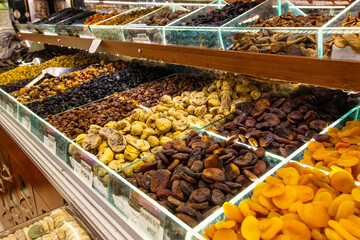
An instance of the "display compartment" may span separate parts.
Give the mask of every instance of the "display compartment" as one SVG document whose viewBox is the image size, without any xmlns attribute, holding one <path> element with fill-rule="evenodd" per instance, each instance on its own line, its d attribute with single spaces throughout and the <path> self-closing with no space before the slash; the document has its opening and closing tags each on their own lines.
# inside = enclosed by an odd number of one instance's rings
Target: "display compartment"
<svg viewBox="0 0 360 240">
<path fill-rule="evenodd" d="M 28 23 L 24 24 L 15 24 L 16 28 L 20 31 L 18 32 L 25 33 L 34 33 L 34 29 L 35 30 L 31 23 Z"/>
<path fill-rule="evenodd" d="M 44 34 L 45 35 L 59 35 L 56 29 L 56 24 L 34 24 L 35 29 L 39 32 Z"/>
<path fill-rule="evenodd" d="M 93 36 L 88 25 L 75 24 L 71 25 L 61 25 L 57 24 L 56 26 L 55 24 L 55 30 L 59 35 L 64 36 L 73 36 L 83 38 L 93 38 Z"/>
<path fill-rule="evenodd" d="M 168 208 L 163 206 L 157 201 L 153 199 L 156 194 L 152 193 L 146 194 L 132 184 L 131 178 L 127 178 L 131 174 L 136 172 L 144 164 L 154 162 L 163 150 L 158 151 L 138 161 L 134 162 L 130 165 L 119 171 L 117 175 L 110 176 L 110 193 L 109 197 L 122 216 L 127 220 L 133 221 L 135 227 L 150 239 L 188 239 L 195 228 L 191 228 L 172 213 Z M 266 154 L 266 158 L 270 165 L 270 167 L 273 167 L 284 160 L 284 158 L 279 158 L 271 154 Z M 215 139 L 221 141 L 227 139 L 201 129 L 197 131 L 203 137 L 205 132 Z M 208 212 L 204 217 L 206 221 L 213 218 L 214 214 Z M 237 143 L 234 144 L 244 147 L 244 149 L 248 149 L 247 146 Z M 151 221 L 156 221 L 156 224 L 150 225 Z M 232 197 L 236 198 L 241 191 Z M 148 219 L 145 221 L 140 219 L 144 217 Z M 144 224 L 145 225 L 150 227 L 143 228 Z M 183 138 L 186 142 L 186 138 Z"/>
<path fill-rule="evenodd" d="M 158 16 L 165 14 L 170 14 L 179 11 L 184 11 L 190 13 L 188 9 L 178 5 L 168 5 L 170 6 L 165 6 L 147 15 L 136 20 L 135 21 L 124 26 L 123 31 L 124 33 L 125 41 L 134 42 L 149 43 L 160 44 L 164 44 L 165 41 L 164 36 L 164 27 L 174 21 L 176 21 L 175 19 L 168 23 L 161 24 L 154 24 L 150 26 L 145 23 L 151 20 Z"/>
<path fill-rule="evenodd" d="M 165 27 L 165 44 L 170 45 L 174 45 L 206 48 L 223 49 L 220 28 L 218 27 L 213 27 L 185 26 L 186 22 L 190 21 L 190 20 L 195 18 L 199 15 L 204 15 L 210 12 L 215 9 L 220 9 L 227 4 L 225 3 L 227 2 L 215 0 L 209 4 L 174 22 Z"/>
</svg>

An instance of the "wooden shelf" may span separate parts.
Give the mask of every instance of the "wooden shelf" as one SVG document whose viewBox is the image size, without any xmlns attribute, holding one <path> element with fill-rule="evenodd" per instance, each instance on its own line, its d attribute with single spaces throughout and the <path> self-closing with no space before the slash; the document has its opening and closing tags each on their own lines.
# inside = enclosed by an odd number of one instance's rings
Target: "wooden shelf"
<svg viewBox="0 0 360 240">
<path fill-rule="evenodd" d="M 102 40 L 97 52 L 116 54 L 133 57 L 191 66 L 202 68 L 219 70 L 266 78 L 271 78 L 296 83 L 301 83 L 347 90 L 360 91 L 360 62 L 352 61 L 326 60 L 304 57 L 288 56 L 242 52 L 217 50 L 186 47 L 136 43 L 111 40 Z M 26 40 L 61 46 L 88 50 L 93 40 L 66 36 L 53 36 L 38 34 L 19 33 L 18 35 L 21 40 Z"/>
</svg>

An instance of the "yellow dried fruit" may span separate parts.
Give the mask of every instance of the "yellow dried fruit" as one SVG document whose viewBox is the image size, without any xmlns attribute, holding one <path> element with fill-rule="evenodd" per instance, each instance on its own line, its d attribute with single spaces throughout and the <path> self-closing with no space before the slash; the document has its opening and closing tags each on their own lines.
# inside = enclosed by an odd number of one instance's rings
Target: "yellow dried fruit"
<svg viewBox="0 0 360 240">
<path fill-rule="evenodd" d="M 243 237 L 248 240 L 259 240 L 260 238 L 261 233 L 259 225 L 259 221 L 253 216 L 249 216 L 245 218 L 241 226 L 241 232 Z M 225 239 L 224 237 L 223 239 Z"/>
</svg>

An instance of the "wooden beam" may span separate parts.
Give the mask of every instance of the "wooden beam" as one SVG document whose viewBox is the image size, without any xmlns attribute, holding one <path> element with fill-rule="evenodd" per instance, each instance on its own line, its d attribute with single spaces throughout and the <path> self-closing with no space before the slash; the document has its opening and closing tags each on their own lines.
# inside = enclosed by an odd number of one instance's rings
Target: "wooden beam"
<svg viewBox="0 0 360 240">
<path fill-rule="evenodd" d="M 97 50 L 99 52 L 123 55 L 133 57 L 191 66 L 202 68 L 219 70 L 266 78 L 272 78 L 284 81 L 314 85 L 347 90 L 360 91 L 360 62 L 353 61 L 328 60 L 304 57 L 289 56 L 232 51 L 217 50 L 166 45 L 147 44 L 109 40 L 103 40 Z M 19 38 L 23 40 L 28 40 L 42 43 L 88 50 L 92 42 L 92 39 L 87 39 L 64 36 L 52 36 L 37 34 L 33 34 L 19 33 Z"/>
</svg>

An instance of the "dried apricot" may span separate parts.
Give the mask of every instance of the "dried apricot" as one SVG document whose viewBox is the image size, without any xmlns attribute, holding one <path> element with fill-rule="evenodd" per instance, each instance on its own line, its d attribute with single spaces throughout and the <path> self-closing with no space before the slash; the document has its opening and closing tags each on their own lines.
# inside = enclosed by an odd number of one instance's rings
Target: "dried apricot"
<svg viewBox="0 0 360 240">
<path fill-rule="evenodd" d="M 329 176 L 325 174 L 325 173 L 320 170 L 316 168 L 315 168 L 311 170 L 312 175 L 316 178 L 313 180 L 318 180 L 329 184 L 330 183 L 330 179 Z"/>
<path fill-rule="evenodd" d="M 311 233 L 312 239 L 317 240 L 326 240 L 325 236 L 318 230 L 316 229 L 312 229 Z"/>
<path fill-rule="evenodd" d="M 245 218 L 248 216 L 256 216 L 256 213 L 250 209 L 249 205 L 244 201 L 242 201 L 238 206 L 238 207 Z"/>
<path fill-rule="evenodd" d="M 233 230 L 225 228 L 218 230 L 214 235 L 213 240 L 225 240 L 223 239 L 232 240 L 237 240 L 237 235 Z"/>
<path fill-rule="evenodd" d="M 331 186 L 337 190 L 342 192 L 345 193 L 349 193 L 353 190 L 352 189 L 356 187 L 355 182 L 355 180 L 347 173 L 343 171 L 337 171 L 339 172 L 335 172 L 331 177 Z"/>
<path fill-rule="evenodd" d="M 291 240 L 290 236 L 282 234 L 281 235 L 277 235 L 274 239 L 275 240 Z"/>
<path fill-rule="evenodd" d="M 311 233 L 308 227 L 303 223 L 299 221 L 294 220 L 290 220 L 284 222 L 282 231 L 284 234 L 289 236 L 291 240 L 302 240 L 311 239 Z"/>
<path fill-rule="evenodd" d="M 248 204 L 251 209 L 256 212 L 258 212 L 263 215 L 266 216 L 268 215 L 269 211 L 269 210 L 259 204 L 252 201 L 251 200 Z"/>
<path fill-rule="evenodd" d="M 285 185 L 282 183 L 278 183 L 274 184 L 269 184 L 264 187 L 262 191 L 262 193 L 265 197 L 270 198 L 281 195 L 282 194 L 285 192 Z"/>
<path fill-rule="evenodd" d="M 304 204 L 298 206 L 298 213 L 303 222 L 312 227 L 327 227 L 328 225 L 328 221 L 331 220 L 326 208 L 320 203 L 322 202 L 313 202 L 311 203 Z"/>
<path fill-rule="evenodd" d="M 283 194 L 272 198 L 272 200 L 275 206 L 281 209 L 288 209 L 293 202 L 294 204 L 295 200 L 293 198 L 293 194 L 291 189 L 289 188 L 285 188 L 285 192 Z M 296 190 L 295 193 L 296 195 Z"/>
<path fill-rule="evenodd" d="M 211 224 L 210 226 L 204 229 L 205 232 L 207 236 L 210 236 L 208 237 L 213 238 L 215 233 L 216 233 L 217 229 L 216 230 L 215 224 Z"/>
<path fill-rule="evenodd" d="M 335 193 L 327 188 L 319 188 L 316 193 L 315 195 L 322 192 L 328 192 L 332 197 L 332 199 L 335 199 L 337 196 Z"/>
<path fill-rule="evenodd" d="M 336 128 L 330 128 L 327 130 L 327 134 L 331 137 L 333 138 L 338 136 L 337 135 L 337 134 L 340 130 Z"/>
<path fill-rule="evenodd" d="M 281 217 L 281 216 L 278 212 L 272 211 L 270 211 L 267 217 L 269 219 L 276 217 Z"/>
<path fill-rule="evenodd" d="M 255 187 L 253 191 L 253 194 L 252 195 L 257 197 L 261 194 L 262 190 L 267 184 L 266 182 L 261 182 L 259 183 L 255 186 Z"/>
<path fill-rule="evenodd" d="M 271 211 L 275 211 L 279 209 L 273 204 L 273 203 L 271 199 L 267 198 L 262 195 L 260 196 L 259 197 L 259 201 L 262 206 Z"/>
<path fill-rule="evenodd" d="M 244 217 L 239 208 L 238 208 L 234 205 L 232 203 L 226 202 L 223 204 L 223 208 L 225 216 L 230 220 L 232 220 L 238 223 L 241 223 L 244 219 Z"/>
<path fill-rule="evenodd" d="M 249 216 L 245 218 L 241 226 L 241 232 L 243 237 L 248 240 L 259 240 L 260 238 L 261 232 L 259 226 L 259 220 L 252 216 Z M 227 238 L 222 238 L 225 239 Z"/>
<path fill-rule="evenodd" d="M 289 213 L 287 214 L 286 214 L 280 217 L 280 219 L 284 222 L 291 220 L 293 220 L 302 221 L 298 215 L 299 214 L 293 213 Z"/>
<path fill-rule="evenodd" d="M 352 221 L 348 219 L 340 219 L 339 222 L 348 232 L 356 237 L 360 238 L 360 229 L 359 225 Z"/>
<path fill-rule="evenodd" d="M 352 215 L 353 215 L 355 208 L 355 203 L 352 201 L 344 201 L 339 205 L 335 218 L 335 220 L 339 221 L 342 218 L 347 218 Z"/>
<path fill-rule="evenodd" d="M 347 240 L 357 240 L 357 238 L 353 236 L 338 222 L 333 220 L 329 220 L 328 225 L 334 229 L 337 233 Z"/>
<path fill-rule="evenodd" d="M 359 159 L 356 157 L 348 155 L 341 155 L 339 159 L 337 161 L 337 165 L 344 167 L 351 167 L 357 165 L 359 163 Z"/>
<path fill-rule="evenodd" d="M 271 219 L 270 220 L 270 225 L 265 231 L 261 232 L 261 236 L 260 234 L 261 239 L 268 240 L 272 239 L 276 236 L 278 232 L 280 232 L 283 227 L 283 223 L 281 219 L 276 217 Z"/>
<path fill-rule="evenodd" d="M 330 216 L 335 217 L 338 210 L 339 205 L 344 201 L 352 201 L 353 199 L 351 195 L 349 194 L 342 194 L 340 195 L 332 201 L 330 205 L 329 204 L 328 212 Z"/>
<path fill-rule="evenodd" d="M 264 231 L 270 227 L 271 226 L 271 222 L 270 219 L 266 218 L 261 219 L 259 221 L 259 225 L 260 231 Z"/>
<path fill-rule="evenodd" d="M 312 155 L 312 158 L 315 160 L 319 161 L 323 161 L 325 157 L 330 156 L 331 156 L 331 152 L 325 149 L 320 149 L 316 150 Z"/>
<path fill-rule="evenodd" d="M 359 202 L 360 204 L 360 187 L 359 187 L 352 189 L 351 194 L 351 195 L 355 201 Z"/>
<path fill-rule="evenodd" d="M 219 230 L 225 228 L 229 229 L 233 228 L 236 224 L 236 222 L 232 220 L 229 220 L 225 221 L 221 221 L 216 223 L 215 226 L 217 230 Z"/>
<path fill-rule="evenodd" d="M 291 167 L 286 167 L 288 168 L 282 168 L 277 170 L 276 175 L 283 179 L 284 184 L 289 185 L 297 185 L 299 180 L 300 175 L 299 173 L 295 168 Z"/>
<path fill-rule="evenodd" d="M 325 231 L 326 237 L 330 240 L 344 240 L 337 232 L 329 228 L 326 228 Z"/>
<path fill-rule="evenodd" d="M 288 163 L 284 165 L 284 168 L 292 167 L 294 168 L 300 173 L 301 168 L 302 168 L 299 163 L 295 162 L 288 162 Z M 305 152 L 307 152 L 311 154 L 311 152 L 307 150 L 304 151 L 304 156 L 306 155 Z M 310 158 L 311 160 L 311 156 L 310 154 Z"/>
<path fill-rule="evenodd" d="M 313 199 L 314 197 L 314 192 L 312 188 L 308 186 L 302 185 L 297 185 L 292 187 L 297 191 L 297 199 L 304 203 L 309 201 Z"/>
<path fill-rule="evenodd" d="M 308 143 L 308 150 L 313 153 L 316 152 L 316 151 L 322 149 L 320 150 L 325 150 L 324 146 L 320 143 L 318 142 L 312 141 Z"/>
<path fill-rule="evenodd" d="M 326 202 L 329 207 L 330 205 L 333 200 L 333 199 L 332 195 L 328 192 L 320 192 L 316 194 L 313 200 L 313 202 L 320 201 Z"/>
<path fill-rule="evenodd" d="M 313 181 L 311 177 L 311 174 L 304 174 L 300 176 L 298 183 L 300 185 L 306 185 L 306 184 L 311 182 Z"/>
<path fill-rule="evenodd" d="M 275 185 L 277 183 L 282 183 L 282 181 L 278 178 L 272 176 L 268 176 L 267 178 L 266 176 L 266 183 L 273 185 Z"/>
</svg>

